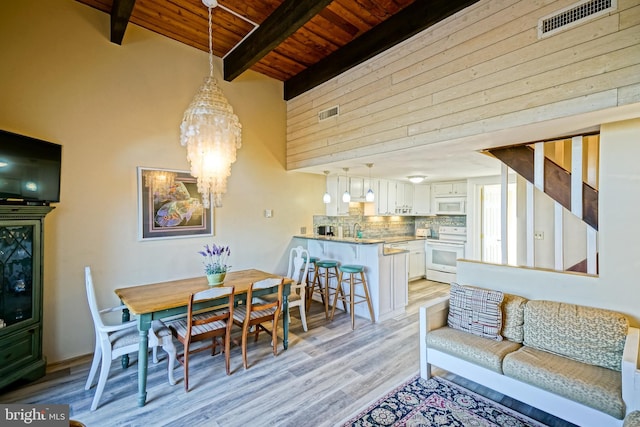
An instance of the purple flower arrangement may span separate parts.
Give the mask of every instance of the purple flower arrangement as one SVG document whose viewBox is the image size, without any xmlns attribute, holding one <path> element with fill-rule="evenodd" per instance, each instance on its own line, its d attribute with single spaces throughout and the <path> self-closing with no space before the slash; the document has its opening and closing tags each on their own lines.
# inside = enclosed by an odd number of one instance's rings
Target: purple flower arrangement
<svg viewBox="0 0 640 427">
<path fill-rule="evenodd" d="M 218 246 L 214 243 L 211 247 L 207 244 L 204 251 L 197 252 L 206 258 L 203 262 L 205 267 L 205 271 L 207 275 L 211 274 L 226 273 L 231 266 L 227 265 L 226 261 L 230 254 L 230 246 Z"/>
</svg>

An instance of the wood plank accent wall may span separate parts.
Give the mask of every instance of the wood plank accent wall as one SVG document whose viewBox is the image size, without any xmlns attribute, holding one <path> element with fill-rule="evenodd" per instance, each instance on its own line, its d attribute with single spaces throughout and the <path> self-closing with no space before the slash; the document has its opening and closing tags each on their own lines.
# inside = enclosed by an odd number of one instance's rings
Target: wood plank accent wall
<svg viewBox="0 0 640 427">
<path fill-rule="evenodd" d="M 607 108 L 640 102 L 640 5 L 637 0 L 618 0 L 618 11 L 541 40 L 537 38 L 538 19 L 572 4 L 576 0 L 484 0 L 334 79 L 287 102 L 287 169 L 292 170 L 359 156 L 384 153 L 400 149 L 446 141 Z M 340 115 L 318 123 L 317 112 L 336 105 L 340 105 Z"/>
</svg>

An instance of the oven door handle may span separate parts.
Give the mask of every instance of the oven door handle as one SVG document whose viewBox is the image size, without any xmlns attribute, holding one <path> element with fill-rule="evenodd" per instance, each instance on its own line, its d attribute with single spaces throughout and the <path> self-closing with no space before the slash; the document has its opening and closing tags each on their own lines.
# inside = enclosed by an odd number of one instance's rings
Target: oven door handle
<svg viewBox="0 0 640 427">
<path fill-rule="evenodd" d="M 426 244 L 432 247 L 443 247 L 458 248 L 462 248 L 464 247 L 464 243 L 456 244 L 458 243 L 444 243 L 440 242 L 436 243 L 430 242 Z"/>
</svg>

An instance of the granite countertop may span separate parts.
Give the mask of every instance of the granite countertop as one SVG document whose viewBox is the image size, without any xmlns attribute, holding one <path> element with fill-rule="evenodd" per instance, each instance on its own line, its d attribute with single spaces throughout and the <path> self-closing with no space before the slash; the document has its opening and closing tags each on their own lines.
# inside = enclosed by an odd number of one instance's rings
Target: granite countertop
<svg viewBox="0 0 640 427">
<path fill-rule="evenodd" d="M 412 241 L 418 240 L 423 241 L 428 239 L 424 237 L 418 237 L 411 235 L 407 235 L 409 236 L 404 236 L 386 237 L 382 239 L 384 239 L 384 243 L 396 243 Z"/>
<path fill-rule="evenodd" d="M 328 241 L 344 243 L 359 244 L 378 244 L 385 243 L 385 241 L 381 239 L 358 238 L 350 237 L 344 237 L 340 238 L 335 236 L 327 236 L 305 235 L 296 235 L 293 237 L 308 239 L 324 241 Z"/>
<path fill-rule="evenodd" d="M 374 244 L 395 243 L 419 240 L 425 241 L 427 239 L 423 237 L 416 237 L 411 235 L 387 237 L 369 238 L 340 237 L 332 236 L 304 235 L 297 235 L 293 237 L 299 238 L 346 243 L 365 244 Z"/>
<path fill-rule="evenodd" d="M 383 247 L 385 248 L 383 250 L 383 255 L 386 256 L 396 255 L 398 254 L 405 253 L 409 253 L 409 251 L 404 249 Z"/>
</svg>

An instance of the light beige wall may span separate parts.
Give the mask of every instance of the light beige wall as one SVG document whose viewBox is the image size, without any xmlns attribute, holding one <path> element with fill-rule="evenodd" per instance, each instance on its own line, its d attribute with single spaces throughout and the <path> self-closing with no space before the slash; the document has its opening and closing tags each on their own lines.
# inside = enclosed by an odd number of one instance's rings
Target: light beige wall
<svg viewBox="0 0 640 427">
<path fill-rule="evenodd" d="M 412 38 L 288 102 L 287 148 L 287 167 L 291 170 L 359 156 L 387 153 L 400 149 L 458 140 L 467 144 L 486 134 L 640 102 L 640 47 L 637 36 L 640 32 L 640 6 L 636 0 L 619 0 L 617 11 L 540 40 L 537 36 L 537 20 L 572 4 L 575 0 L 538 1 L 522 0 L 482 0 Z M 555 129 L 557 133 L 540 127 L 536 133 L 521 131 L 517 143 L 558 136 L 564 132 L 574 132 L 577 128 Z M 336 105 L 340 106 L 340 115 L 318 123 L 317 112 Z M 475 148 L 487 148 L 491 140 L 485 141 Z M 588 123 L 583 121 L 580 126 L 595 126 L 597 122 Z"/>
<path fill-rule="evenodd" d="M 114 288 L 203 274 L 199 251 L 205 243 L 229 244 L 232 249 L 231 263 L 235 269 L 252 267 L 284 273 L 283 257 L 293 234 L 299 233 L 301 226 L 311 227 L 313 213 L 324 210 L 320 197 L 308 197 L 324 193 L 324 177 L 285 172 L 285 104 L 282 98 L 282 83 L 248 71 L 231 84 L 221 80 L 221 61 L 216 58 L 215 71 L 219 84 L 243 124 L 243 146 L 233 167 L 223 208 L 215 210 L 215 237 L 138 242 L 136 166 L 188 169 L 185 148 L 179 144 L 179 126 L 184 111 L 208 71 L 207 54 L 129 24 L 122 46 L 109 43 L 109 15 L 70 0 L 10 0 L 0 2 L 0 128 L 63 144 L 61 202 L 45 220 L 44 352 L 50 363 L 93 352 L 93 332 L 84 289 L 83 266 L 92 265 L 99 302 L 104 306 L 117 304 Z M 263 209 L 273 209 L 274 218 L 264 219 Z"/>
<path fill-rule="evenodd" d="M 599 214 L 599 276 L 555 272 L 460 261 L 457 276 L 459 282 L 506 291 L 537 299 L 549 299 L 618 310 L 631 316 L 635 324 L 640 324 L 640 282 L 638 278 L 640 260 L 637 244 L 640 240 L 640 224 L 637 213 L 640 209 L 640 172 L 636 162 L 640 155 L 640 145 L 637 140 L 640 133 L 640 118 L 616 123 L 603 124 L 601 128 Z"/>
</svg>

